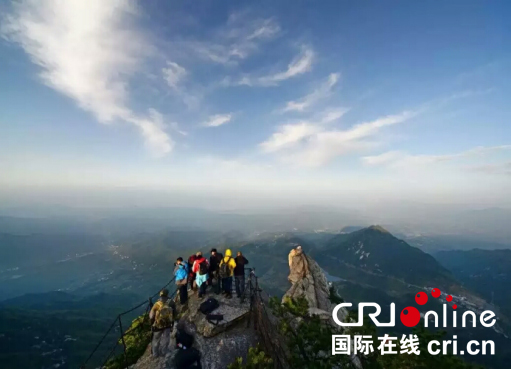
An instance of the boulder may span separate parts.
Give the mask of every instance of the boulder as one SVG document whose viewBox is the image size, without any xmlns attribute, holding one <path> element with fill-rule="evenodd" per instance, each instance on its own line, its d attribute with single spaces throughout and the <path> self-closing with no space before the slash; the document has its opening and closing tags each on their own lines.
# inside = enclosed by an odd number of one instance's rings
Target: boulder
<svg viewBox="0 0 511 369">
<path fill-rule="evenodd" d="M 203 300 L 198 299 L 195 295 L 190 298 L 188 304 L 188 309 L 183 316 L 184 319 L 193 324 L 196 328 L 197 333 L 204 337 L 213 337 L 227 329 L 247 317 L 250 311 L 250 305 L 247 298 L 242 304 L 238 298 L 227 299 L 222 295 L 211 294 L 206 296 Z M 209 297 L 212 297 L 218 300 L 220 305 L 212 314 L 223 314 L 223 320 L 218 322 L 218 326 L 207 321 L 206 316 L 199 311 L 199 305 Z"/>
</svg>

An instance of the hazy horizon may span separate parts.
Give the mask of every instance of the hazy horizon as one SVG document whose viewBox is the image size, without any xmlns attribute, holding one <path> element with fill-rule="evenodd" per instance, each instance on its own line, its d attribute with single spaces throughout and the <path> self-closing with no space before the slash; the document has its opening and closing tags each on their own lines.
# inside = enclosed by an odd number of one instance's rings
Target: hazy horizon
<svg viewBox="0 0 511 369">
<path fill-rule="evenodd" d="M 0 83 L 5 87 L 0 92 L 0 202 L 13 206 L 42 203 L 72 206 L 177 206 L 219 209 L 250 209 L 306 205 L 366 207 L 381 203 L 395 205 L 404 202 L 474 207 L 511 207 L 511 131 L 510 30 L 506 23 L 511 6 L 506 2 L 459 4 L 454 3 L 388 2 L 346 3 L 329 0 L 320 4 L 294 3 L 291 12 L 286 3 L 263 1 L 256 6 L 205 0 L 199 8 L 186 1 L 125 2 L 91 1 L 0 1 L 2 14 L 0 32 Z"/>
</svg>

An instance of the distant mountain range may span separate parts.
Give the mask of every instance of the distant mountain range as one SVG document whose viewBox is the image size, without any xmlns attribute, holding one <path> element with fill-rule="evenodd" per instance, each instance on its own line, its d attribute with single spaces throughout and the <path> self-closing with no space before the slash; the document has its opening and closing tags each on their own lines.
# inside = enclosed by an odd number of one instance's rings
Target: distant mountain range
<svg viewBox="0 0 511 369">
<path fill-rule="evenodd" d="M 98 250 L 87 256 L 46 262 L 45 258 L 60 257 L 57 237 L 46 235 L 40 249 L 35 236 L 2 236 L 13 245 L 20 240 L 23 251 L 11 250 L 10 256 L 20 258 L 26 252 L 32 252 L 23 269 L 0 273 L 0 290 L 15 296 L 27 291 L 48 291 L 56 286 L 67 285 L 71 293 L 51 292 L 21 296 L 0 302 L 0 362 L 4 368 L 44 368 L 59 364 L 61 368 L 77 367 L 116 315 L 137 300 L 155 292 L 172 276 L 172 265 L 177 256 L 187 257 L 199 250 L 208 253 L 213 246 L 222 252 L 228 247 L 235 253 L 240 250 L 250 262 L 248 267 L 254 267 L 264 290 L 271 295 L 281 296 L 290 286 L 287 280 L 289 269 L 287 256 L 291 248 L 300 245 L 328 274 L 335 288 L 345 300 L 353 303 L 374 301 L 382 305 L 383 314 L 387 314 L 389 303 L 395 302 L 397 311 L 413 303 L 416 292 L 435 287 L 454 295 L 461 313 L 467 298 L 478 309 L 487 308 L 492 300 L 498 307 L 499 324 L 510 334 L 507 316 L 511 316 L 511 303 L 507 289 L 511 267 L 511 250 L 487 251 L 483 250 L 438 252 L 431 255 L 395 237 L 381 226 L 365 227 L 347 227 L 333 234 L 325 231 L 257 232 L 248 234 L 235 231 L 225 233 L 192 229 L 130 235 L 120 238 L 117 245 L 100 245 Z M 463 332 L 455 331 L 461 343 L 470 338 L 494 339 L 501 351 L 493 357 L 473 357 L 481 363 L 497 369 L 506 368 L 506 360 L 511 359 L 510 341 L 497 331 L 476 329 Z M 441 311 L 443 299 L 432 300 L 427 309 Z M 44 255 L 45 250 L 56 250 L 53 256 Z M 38 255 L 45 262 L 41 265 L 35 264 Z M 83 243 L 77 241 L 74 245 L 79 249 Z M 52 238 L 57 243 L 51 246 Z"/>
</svg>

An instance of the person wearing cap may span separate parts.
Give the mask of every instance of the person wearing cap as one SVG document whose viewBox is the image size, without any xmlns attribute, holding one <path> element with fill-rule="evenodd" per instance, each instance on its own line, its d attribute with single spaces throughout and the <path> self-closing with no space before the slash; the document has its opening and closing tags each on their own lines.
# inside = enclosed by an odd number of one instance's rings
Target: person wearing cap
<svg viewBox="0 0 511 369">
<path fill-rule="evenodd" d="M 166 289 L 161 290 L 159 294 L 160 298 L 159 299 L 153 306 L 149 314 L 149 318 L 153 324 L 156 318 L 157 312 L 162 309 L 163 305 L 168 305 L 172 310 L 172 314 L 174 318 L 176 315 L 176 308 L 174 303 L 169 297 L 169 293 L 168 289 L 164 288 Z"/>
<path fill-rule="evenodd" d="M 210 284 L 213 286 L 213 289 L 216 294 L 220 294 L 221 288 L 221 278 L 219 278 L 218 271 L 218 267 L 220 262 L 223 258 L 223 257 L 222 253 L 217 252 L 217 248 L 213 248 L 211 251 L 209 271 Z M 213 285 L 213 281 L 214 279 L 215 283 Z"/>
<path fill-rule="evenodd" d="M 151 354 L 156 357 L 164 356 L 165 352 L 164 347 L 168 346 L 176 315 L 176 309 L 175 304 L 169 297 L 169 292 L 166 288 L 160 291 L 160 298 L 153 306 L 150 311 L 149 316 L 151 323 Z"/>
</svg>

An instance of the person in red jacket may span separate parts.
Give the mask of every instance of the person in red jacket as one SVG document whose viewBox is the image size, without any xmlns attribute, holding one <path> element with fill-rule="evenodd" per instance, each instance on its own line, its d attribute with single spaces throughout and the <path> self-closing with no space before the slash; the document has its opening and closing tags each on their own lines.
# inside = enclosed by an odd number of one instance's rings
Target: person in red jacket
<svg viewBox="0 0 511 369">
<path fill-rule="evenodd" d="M 189 268 L 188 267 L 189 273 L 188 281 L 190 284 L 190 290 L 195 290 L 194 286 L 194 282 L 196 278 L 196 274 L 193 270 L 193 267 L 196 260 L 200 257 L 202 257 L 202 253 L 201 252 L 197 252 L 196 254 L 190 256 L 188 260 Z"/>
<path fill-rule="evenodd" d="M 203 257 L 202 254 L 198 254 L 192 269 L 196 276 L 195 280 L 199 290 L 198 298 L 202 298 L 205 296 L 206 292 L 208 276 L 209 264 L 206 258 Z"/>
</svg>

